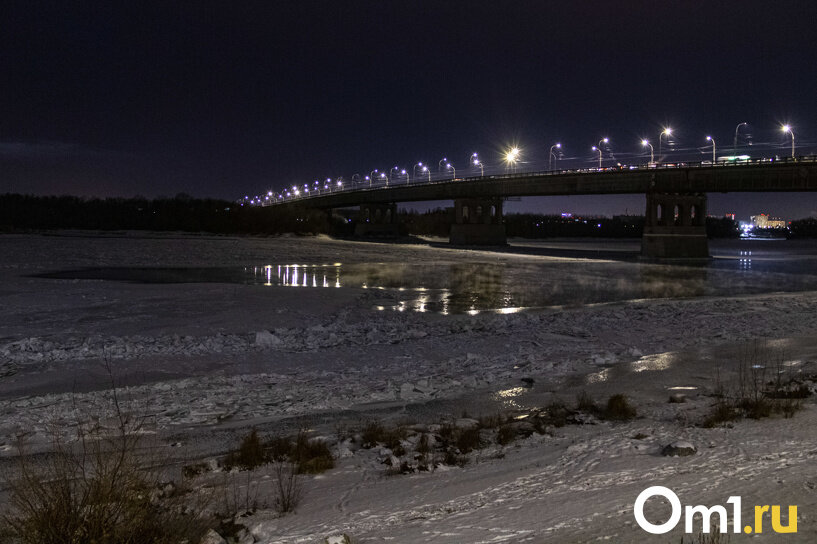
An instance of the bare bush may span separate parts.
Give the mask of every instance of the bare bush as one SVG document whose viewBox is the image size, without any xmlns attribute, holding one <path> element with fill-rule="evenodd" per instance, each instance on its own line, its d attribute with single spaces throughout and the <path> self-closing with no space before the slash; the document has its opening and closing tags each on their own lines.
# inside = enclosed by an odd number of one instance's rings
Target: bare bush
<svg viewBox="0 0 817 544">
<path fill-rule="evenodd" d="M 275 461 L 273 468 L 273 472 L 276 477 L 274 503 L 275 508 L 278 513 L 283 514 L 293 512 L 300 502 L 302 497 L 303 489 L 302 481 L 295 463 L 284 461 Z"/>
<path fill-rule="evenodd" d="M 105 397 L 107 402 L 106 413 L 94 416 L 78 415 L 74 429 L 69 432 L 55 426 L 51 432 L 50 452 L 36 456 L 30 454 L 24 443 L 19 444 L 17 474 L 9 482 L 9 502 L 0 518 L 8 540 L 20 544 L 67 544 L 82 543 L 159 544 L 198 540 L 208 528 L 211 520 L 204 520 L 197 511 L 189 512 L 187 497 L 174 491 L 174 486 L 162 483 L 161 463 L 151 456 L 151 449 L 143 442 L 145 419 L 128 412 L 120 403 L 117 387 L 112 387 Z"/>
</svg>

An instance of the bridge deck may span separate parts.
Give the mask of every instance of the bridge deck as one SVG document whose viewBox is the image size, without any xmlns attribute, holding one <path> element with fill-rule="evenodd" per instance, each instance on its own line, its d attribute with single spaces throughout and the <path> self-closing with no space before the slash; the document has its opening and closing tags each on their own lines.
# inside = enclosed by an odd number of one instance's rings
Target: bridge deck
<svg viewBox="0 0 817 544">
<path fill-rule="evenodd" d="M 817 191 L 817 157 L 811 156 L 794 160 L 789 159 L 771 162 L 757 161 L 727 165 L 687 165 L 671 167 L 646 167 L 581 171 L 520 173 L 397 185 L 339 190 L 314 196 L 287 199 L 272 206 L 296 204 L 316 208 L 338 208 L 370 203 L 405 202 L 493 197 L 619 194 L 642 194 L 652 191 L 668 193 L 680 192 L 691 193 L 726 192 L 774 192 Z"/>
</svg>

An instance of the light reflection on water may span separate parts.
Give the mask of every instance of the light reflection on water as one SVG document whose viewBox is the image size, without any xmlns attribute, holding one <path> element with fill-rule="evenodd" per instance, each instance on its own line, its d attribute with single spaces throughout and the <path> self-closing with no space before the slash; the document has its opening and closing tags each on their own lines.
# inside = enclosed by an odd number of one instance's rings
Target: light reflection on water
<svg viewBox="0 0 817 544">
<path fill-rule="evenodd" d="M 515 387 L 509 389 L 497 391 L 491 395 L 492 400 L 500 402 L 503 406 L 507 408 L 520 409 L 521 407 L 515 399 L 522 395 L 527 389 L 523 387 Z"/>
<path fill-rule="evenodd" d="M 756 294 L 771 292 L 817 290 L 814 261 L 776 263 L 764 256 L 763 270 L 739 259 L 753 259 L 755 255 L 747 254 L 733 260 L 716 260 L 704 266 L 670 265 L 638 262 L 536 261 L 509 264 L 477 262 L 471 263 L 383 263 L 267 264 L 243 267 L 177 268 L 97 268 L 46 273 L 38 277 L 66 279 L 95 279 L 152 283 L 188 283 L 209 282 L 250 284 L 276 288 L 285 287 L 319 289 L 357 288 L 366 290 L 372 308 L 387 311 L 450 314 L 513 313 L 532 308 L 552 307 L 565 308 L 634 300 Z"/>
</svg>

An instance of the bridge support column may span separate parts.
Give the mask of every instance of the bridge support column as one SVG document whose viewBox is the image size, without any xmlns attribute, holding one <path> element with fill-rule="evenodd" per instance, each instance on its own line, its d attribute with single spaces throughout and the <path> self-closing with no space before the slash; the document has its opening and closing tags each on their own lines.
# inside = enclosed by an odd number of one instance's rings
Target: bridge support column
<svg viewBox="0 0 817 544">
<path fill-rule="evenodd" d="M 502 198 L 463 198 L 454 200 L 454 222 L 451 227 L 449 240 L 451 244 L 460 245 L 503 245 L 507 243 L 505 226 L 502 217 Z"/>
<path fill-rule="evenodd" d="M 373 204 L 361 204 L 359 213 L 354 231 L 356 236 L 397 236 L 399 233 L 399 225 L 397 215 L 397 207 L 396 203 L 375 203 Z"/>
<path fill-rule="evenodd" d="M 645 223 L 642 240 L 642 256 L 650 258 L 675 258 L 696 259 L 709 257 L 706 229 L 706 193 L 677 193 L 673 194 L 653 192 L 649 192 L 646 197 L 646 206 Z"/>
</svg>

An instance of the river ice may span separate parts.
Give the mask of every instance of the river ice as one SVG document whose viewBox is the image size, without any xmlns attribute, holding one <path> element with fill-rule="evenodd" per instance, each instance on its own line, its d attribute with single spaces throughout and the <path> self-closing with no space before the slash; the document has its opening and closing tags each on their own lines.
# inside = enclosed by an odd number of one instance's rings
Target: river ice
<svg viewBox="0 0 817 544">
<path fill-rule="evenodd" d="M 244 238 L 128 233 L 3 236 L 0 240 L 0 449 L 8 457 L 21 435 L 35 447 L 46 447 L 50 427 L 71 425 L 76 412 L 97 407 L 111 384 L 103 364 L 106 360 L 132 400 L 149 410 L 152 426 L 179 465 L 224 453 L 251 427 L 272 436 L 307 427 L 328 436 L 338 427 L 376 418 L 434 423 L 446 418 L 534 408 L 559 397 L 570 404 L 581 389 L 599 398 L 622 391 L 632 398 L 641 416 L 630 423 L 571 426 L 525 439 L 497 454 L 473 459 L 464 467 L 387 478 L 375 452 L 362 451 L 340 457 L 337 468 L 309 480 L 303 504 L 294 515 L 280 518 L 265 510 L 245 520 L 259 542 L 315 542 L 344 531 L 360 542 L 656 542 L 634 524 L 631 505 L 642 488 L 661 484 L 672 488 L 686 504 L 724 504 L 729 495 L 742 494 L 745 504 L 799 504 L 800 530 L 789 542 L 812 542 L 817 533 L 813 512 L 817 502 L 817 415 L 810 400 L 793 419 L 743 420 L 728 428 L 705 429 L 697 425 L 712 403 L 716 371 L 728 377 L 745 346 L 760 338 L 806 382 L 817 374 L 817 293 L 803 281 L 790 282 L 788 292 L 778 292 L 773 283 L 734 294 L 622 300 L 602 304 L 558 306 L 518 312 L 449 315 L 384 309 L 399 307 L 400 290 L 356 288 L 316 289 L 215 282 L 149 283 L 31 277 L 46 272 L 87 267 L 228 267 L 291 263 L 477 263 L 510 268 L 558 261 L 564 265 L 607 267 L 611 282 L 644 273 L 645 263 L 596 260 L 541 243 L 519 243 L 520 251 L 454 250 L 439 245 L 366 243 L 307 237 Z M 682 458 L 662 457 L 662 447 L 679 439 L 696 444 L 698 454 Z M 689 401 L 681 404 L 666 403 L 672 387 L 685 387 Z M 817 252 L 799 244 L 793 253 L 810 260 Z M 261 470 L 253 476 L 262 487 L 269 477 Z M 661 541 L 678 541 L 678 531 Z"/>
</svg>

